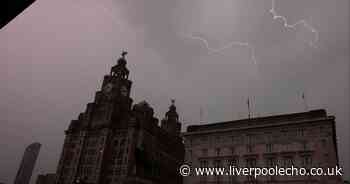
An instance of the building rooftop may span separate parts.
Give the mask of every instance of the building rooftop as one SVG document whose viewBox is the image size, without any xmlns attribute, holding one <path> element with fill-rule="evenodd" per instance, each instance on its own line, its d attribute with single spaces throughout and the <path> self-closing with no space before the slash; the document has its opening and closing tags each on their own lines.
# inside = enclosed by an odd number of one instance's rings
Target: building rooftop
<svg viewBox="0 0 350 184">
<path fill-rule="evenodd" d="M 208 124 L 196 125 L 191 125 L 187 127 L 187 131 L 184 135 L 193 133 L 198 132 L 214 131 L 225 129 L 232 129 L 240 128 L 238 129 L 247 128 L 251 128 L 265 126 L 273 126 L 286 124 L 307 122 L 317 120 L 330 120 L 328 119 L 335 120 L 334 116 L 328 116 L 326 110 L 322 109 L 316 109 L 318 110 L 313 110 L 306 112 L 286 114 L 270 116 L 260 117 L 254 118 L 229 121 L 212 123 Z"/>
</svg>

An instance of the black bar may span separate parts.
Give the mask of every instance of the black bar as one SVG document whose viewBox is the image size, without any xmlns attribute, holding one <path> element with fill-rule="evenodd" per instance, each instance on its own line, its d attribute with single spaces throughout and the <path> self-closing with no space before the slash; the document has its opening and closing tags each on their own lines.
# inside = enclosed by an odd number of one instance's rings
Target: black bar
<svg viewBox="0 0 350 184">
<path fill-rule="evenodd" d="M 0 29 L 4 27 L 6 25 L 18 15 L 22 12 L 34 2 L 36 0 L 0 0 Z"/>
</svg>

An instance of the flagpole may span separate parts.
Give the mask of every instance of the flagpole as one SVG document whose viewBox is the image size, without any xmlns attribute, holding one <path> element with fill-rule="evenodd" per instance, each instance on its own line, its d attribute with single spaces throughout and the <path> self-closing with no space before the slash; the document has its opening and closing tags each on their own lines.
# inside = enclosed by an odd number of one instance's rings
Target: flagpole
<svg viewBox="0 0 350 184">
<path fill-rule="evenodd" d="M 304 110 L 307 111 L 308 111 L 308 107 L 305 95 L 304 91 L 302 94 L 302 97 L 304 106 Z"/>
<path fill-rule="evenodd" d="M 247 100 L 248 112 L 248 119 L 252 118 L 251 117 L 250 103 L 250 101 L 249 96 Z"/>
<path fill-rule="evenodd" d="M 200 121 L 200 124 L 202 124 L 203 119 L 202 118 L 203 114 L 202 110 L 203 112 L 202 107 L 200 107 L 200 119 L 199 117 Z"/>
</svg>

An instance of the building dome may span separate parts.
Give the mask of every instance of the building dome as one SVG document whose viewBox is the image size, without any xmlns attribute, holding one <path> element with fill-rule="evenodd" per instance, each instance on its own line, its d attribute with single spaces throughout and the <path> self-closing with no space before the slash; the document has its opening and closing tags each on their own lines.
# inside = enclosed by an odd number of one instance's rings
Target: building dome
<svg viewBox="0 0 350 184">
<path fill-rule="evenodd" d="M 152 116 L 153 116 L 154 112 L 153 108 L 145 101 L 142 101 L 134 105 L 133 110 L 137 112 L 142 112 L 140 113 L 146 114 Z"/>
<path fill-rule="evenodd" d="M 176 110 L 175 101 L 173 98 L 171 101 L 171 104 L 169 108 L 169 109 L 168 113 L 167 111 L 165 115 L 166 119 L 172 119 L 174 118 L 177 122 L 179 117 L 178 114 Z"/>
</svg>

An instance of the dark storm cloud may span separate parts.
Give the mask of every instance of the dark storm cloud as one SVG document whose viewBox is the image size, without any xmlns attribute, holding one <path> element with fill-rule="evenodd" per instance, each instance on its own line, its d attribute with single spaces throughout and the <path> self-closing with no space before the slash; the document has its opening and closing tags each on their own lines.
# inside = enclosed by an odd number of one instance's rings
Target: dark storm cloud
<svg viewBox="0 0 350 184">
<path fill-rule="evenodd" d="M 268 115 L 280 113 L 300 112 L 305 109 L 300 95 L 305 92 L 309 109 L 326 108 L 329 114 L 336 116 L 340 159 L 348 174 L 349 168 L 349 106 L 349 0 L 310 0 L 288 1 L 276 0 L 276 12 L 286 16 L 291 24 L 301 19 L 305 19 L 320 32 L 320 38 L 315 49 L 307 45 L 315 36 L 301 25 L 293 29 L 286 29 L 281 20 L 273 20 L 269 11 L 272 1 L 240 0 L 223 0 L 219 1 L 205 0 L 148 0 L 144 1 L 128 0 L 113 0 L 97 1 L 93 0 L 57 1 L 38 0 L 35 4 L 0 32 L 0 58 L 1 68 L 0 118 L 2 125 L 0 132 L 0 146 L 8 149 L 0 151 L 0 160 L 5 169 L 0 171 L 0 179 L 8 183 L 12 182 L 25 146 L 35 141 L 40 141 L 43 145 L 32 181 L 38 173 L 55 171 L 64 135 L 63 131 L 67 128 L 69 121 L 77 116 L 93 98 L 94 92 L 99 88 L 103 76 L 115 62 L 122 49 L 128 49 L 129 53 L 127 57 L 133 83 L 132 95 L 136 102 L 145 99 L 155 108 L 156 114 L 161 119 L 168 107 L 170 98 L 175 98 L 184 126 L 199 123 L 199 108 L 202 107 L 205 122 L 222 121 L 247 117 L 246 99 L 250 95 L 254 115 Z M 219 48 L 233 41 L 247 42 L 254 47 L 257 64 L 252 62 L 250 49 L 237 45 L 214 54 L 210 54 L 201 41 L 190 39 L 186 36 L 192 34 L 207 39 L 211 48 Z"/>
</svg>

